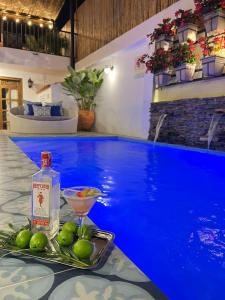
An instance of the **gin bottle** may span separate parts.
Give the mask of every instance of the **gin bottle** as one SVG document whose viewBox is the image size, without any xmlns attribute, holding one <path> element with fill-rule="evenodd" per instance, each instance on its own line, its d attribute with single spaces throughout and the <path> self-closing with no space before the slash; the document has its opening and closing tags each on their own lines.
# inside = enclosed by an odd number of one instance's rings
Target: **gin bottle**
<svg viewBox="0 0 225 300">
<path fill-rule="evenodd" d="M 31 219 L 33 232 L 40 231 L 44 232 L 48 237 L 50 239 L 54 237 L 57 233 L 59 229 L 59 221 L 60 199 L 60 174 L 51 168 L 51 152 L 41 152 L 41 170 L 32 176 L 32 215 Z"/>
</svg>

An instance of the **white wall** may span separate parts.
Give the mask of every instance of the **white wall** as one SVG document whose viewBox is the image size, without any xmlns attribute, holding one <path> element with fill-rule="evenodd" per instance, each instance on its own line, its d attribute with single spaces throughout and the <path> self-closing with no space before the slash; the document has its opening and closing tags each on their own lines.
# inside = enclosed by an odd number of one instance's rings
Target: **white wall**
<svg viewBox="0 0 225 300">
<path fill-rule="evenodd" d="M 59 56 L 33 52 L 29 51 L 2 47 L 4 48 L 0 48 L 0 76 L 19 78 L 23 79 L 23 97 L 25 100 L 36 101 L 40 100 L 37 91 L 45 86 L 51 84 L 58 82 L 62 82 L 64 78 L 67 73 L 67 67 L 69 64 L 69 58 Z M 34 83 L 33 88 L 28 88 L 28 79 L 31 78 Z"/>
<path fill-rule="evenodd" d="M 43 71 L 44 72 L 49 70 L 51 73 L 54 69 L 55 72 L 61 72 L 66 70 L 67 65 L 69 65 L 69 58 L 65 57 L 35 52 L 11 48 L 3 47 L 1 48 L 0 49 L 0 63 L 11 64 L 9 65 L 14 65 L 15 68 L 22 65 L 24 68 L 31 69 L 39 69 L 39 71 Z"/>
<path fill-rule="evenodd" d="M 151 96 L 151 89 L 147 88 L 151 82 L 152 75 L 134 75 L 134 58 L 137 57 L 140 51 L 140 47 L 133 47 L 135 48 L 123 50 L 113 56 L 112 60 L 114 68 L 112 72 L 105 76 L 103 85 L 97 97 L 96 120 L 96 127 L 97 131 L 139 137 L 147 137 L 149 126 L 149 105 Z"/>
<path fill-rule="evenodd" d="M 45 74 L 39 72 L 23 71 L 15 67 L 14 69 L 5 67 L 4 68 L 0 66 L 0 77 L 2 76 L 18 78 L 22 78 L 23 82 L 23 99 L 33 101 L 37 101 L 39 100 L 39 96 L 37 92 L 38 89 L 43 86 L 57 82 L 63 81 L 64 75 L 60 74 L 61 75 Z M 28 88 L 28 79 L 30 78 L 33 80 L 34 84 L 33 88 Z"/>
<path fill-rule="evenodd" d="M 149 126 L 149 111 L 150 105 L 153 95 L 153 76 L 144 74 L 138 76 L 135 70 L 135 61 L 137 57 L 147 51 L 150 52 L 153 50 L 148 48 L 148 42 L 145 36 L 149 33 L 166 17 L 174 17 L 175 11 L 181 8 L 186 9 L 193 7 L 193 0 L 180 0 L 175 4 L 139 25 L 90 55 L 77 63 L 75 68 L 79 69 L 93 67 L 101 68 L 109 64 L 113 64 L 114 69 L 110 74 L 106 75 L 104 83 L 97 97 L 96 118 L 96 131 L 124 135 L 143 138 L 147 138 Z"/>
</svg>

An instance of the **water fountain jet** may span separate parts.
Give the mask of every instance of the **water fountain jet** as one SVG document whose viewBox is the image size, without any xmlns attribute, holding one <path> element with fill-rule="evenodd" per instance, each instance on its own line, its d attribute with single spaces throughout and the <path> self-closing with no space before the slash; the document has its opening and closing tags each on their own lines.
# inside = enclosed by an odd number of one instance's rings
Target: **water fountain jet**
<svg viewBox="0 0 225 300">
<path fill-rule="evenodd" d="M 154 140 L 154 142 L 156 142 L 159 136 L 160 130 L 163 124 L 165 119 L 167 116 L 167 114 L 163 113 L 165 114 L 161 114 L 159 117 L 159 119 L 156 126 L 156 130 Z"/>
</svg>

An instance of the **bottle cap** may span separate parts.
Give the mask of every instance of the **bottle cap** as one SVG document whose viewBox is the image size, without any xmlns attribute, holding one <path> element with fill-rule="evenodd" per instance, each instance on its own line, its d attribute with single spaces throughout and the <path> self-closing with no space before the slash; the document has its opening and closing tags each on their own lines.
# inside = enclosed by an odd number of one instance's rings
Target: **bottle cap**
<svg viewBox="0 0 225 300">
<path fill-rule="evenodd" d="M 41 166 L 42 168 L 51 167 L 52 159 L 52 157 L 51 152 L 41 152 Z"/>
</svg>

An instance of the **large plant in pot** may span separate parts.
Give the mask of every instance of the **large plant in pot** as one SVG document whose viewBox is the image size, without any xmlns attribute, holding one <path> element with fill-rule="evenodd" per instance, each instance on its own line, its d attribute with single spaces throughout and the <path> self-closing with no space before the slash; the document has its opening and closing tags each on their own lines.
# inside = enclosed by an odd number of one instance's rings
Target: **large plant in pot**
<svg viewBox="0 0 225 300">
<path fill-rule="evenodd" d="M 96 105 L 95 100 L 96 95 L 101 86 L 103 82 L 103 70 L 91 69 L 87 70 L 75 71 L 72 67 L 68 67 L 70 74 L 66 76 L 62 85 L 67 95 L 73 96 L 77 102 L 79 110 L 78 125 L 78 130 L 87 130 L 87 131 L 91 130 L 94 124 L 95 114 L 94 110 Z"/>
</svg>

